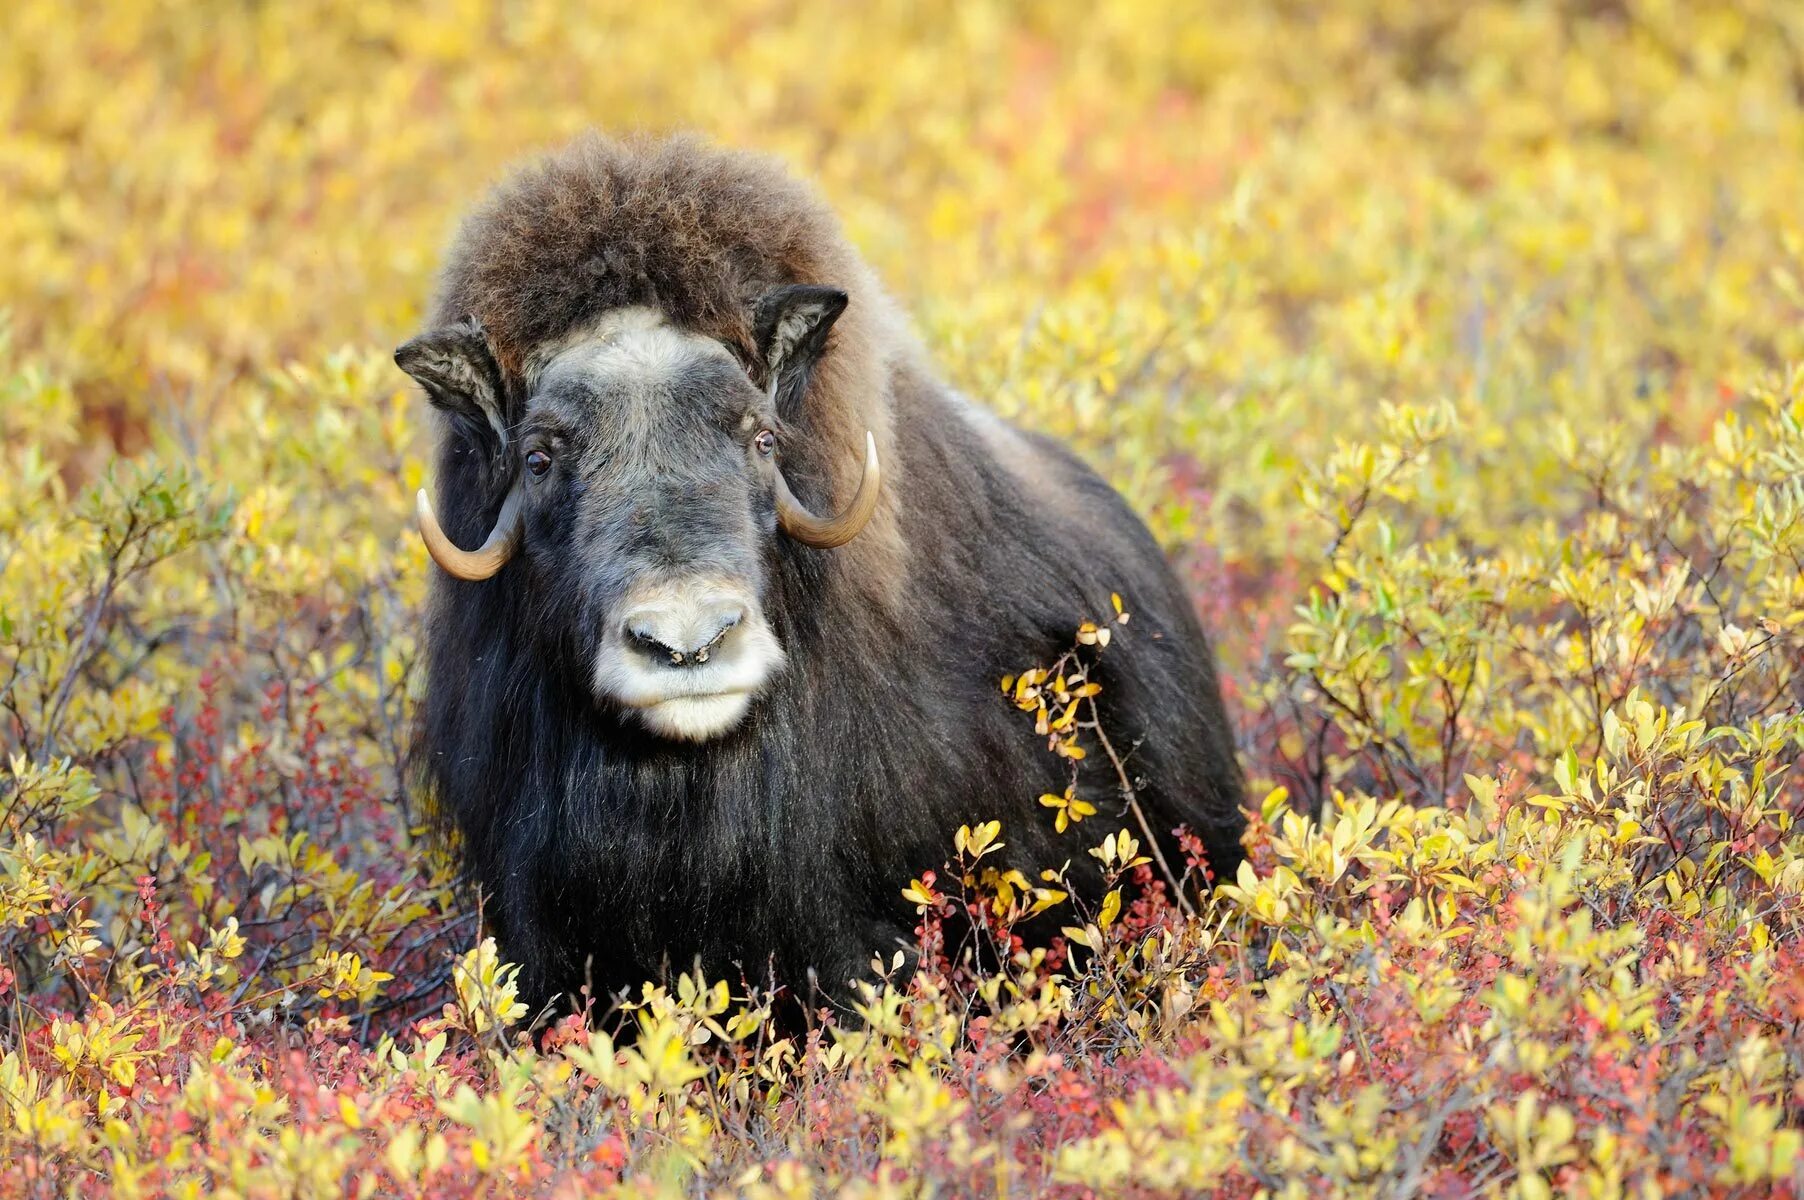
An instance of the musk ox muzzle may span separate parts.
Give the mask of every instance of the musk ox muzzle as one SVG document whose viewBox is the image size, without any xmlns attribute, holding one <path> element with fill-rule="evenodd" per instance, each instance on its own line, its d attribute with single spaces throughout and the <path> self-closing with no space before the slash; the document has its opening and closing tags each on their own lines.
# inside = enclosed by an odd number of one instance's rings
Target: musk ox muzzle
<svg viewBox="0 0 1804 1200">
<path fill-rule="evenodd" d="M 594 690 L 633 712 L 652 731 L 677 740 L 704 741 L 738 724 L 752 701 L 784 664 L 783 652 L 755 596 L 737 581 L 706 576 L 649 582 L 629 594 L 620 623 L 604 637 L 594 666 Z"/>
</svg>

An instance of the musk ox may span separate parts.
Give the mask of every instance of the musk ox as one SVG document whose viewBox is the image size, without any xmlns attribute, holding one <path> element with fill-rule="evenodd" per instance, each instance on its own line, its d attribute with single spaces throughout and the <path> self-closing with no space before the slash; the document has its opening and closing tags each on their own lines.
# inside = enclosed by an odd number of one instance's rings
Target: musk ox
<svg viewBox="0 0 1804 1200">
<path fill-rule="evenodd" d="M 436 563 L 417 760 L 527 998 L 545 1002 L 590 984 L 598 998 L 673 968 L 837 990 L 912 939 L 915 911 L 900 895 L 911 876 L 943 862 L 957 826 L 1000 817 L 1010 863 L 1031 870 L 1070 862 L 1073 882 L 1094 901 L 1100 880 L 1085 849 L 1128 821 L 1115 773 L 1097 754 L 1084 762 L 1078 792 L 1102 810 L 1073 833 L 1057 834 L 1039 796 L 1064 790 L 1069 770 L 997 689 L 1002 675 L 1057 658 L 1082 620 L 1108 614 L 1112 591 L 1126 597 L 1134 621 L 1099 660 L 1101 722 L 1127 756 L 1145 814 L 1162 839 L 1181 824 L 1199 835 L 1218 876 L 1240 862 L 1241 784 L 1210 650 L 1188 597 L 1148 531 L 1107 483 L 1054 441 L 1013 428 L 948 387 L 822 202 L 770 161 L 685 140 L 618 142 L 593 136 L 523 170 L 468 216 L 448 255 L 429 328 L 396 351 L 442 416 L 436 470 L 437 512 L 420 492 L 420 530 Z"/>
</svg>

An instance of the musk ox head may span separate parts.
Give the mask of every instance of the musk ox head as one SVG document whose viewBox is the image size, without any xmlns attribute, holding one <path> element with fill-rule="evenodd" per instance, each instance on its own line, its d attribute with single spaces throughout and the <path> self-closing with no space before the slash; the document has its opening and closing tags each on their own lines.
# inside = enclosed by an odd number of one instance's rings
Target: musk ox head
<svg viewBox="0 0 1804 1200">
<path fill-rule="evenodd" d="M 596 700 L 665 737 L 701 742 L 731 730 L 785 663 L 785 652 L 765 611 L 771 540 L 785 537 L 811 547 L 832 548 L 856 538 L 876 509 L 880 485 L 876 441 L 866 432 L 863 446 L 812 448 L 815 454 L 863 455 L 863 476 L 838 516 L 817 516 L 796 499 L 783 474 L 784 446 L 799 434 L 797 408 L 848 296 L 834 287 L 792 284 L 766 290 L 746 314 L 754 355 L 675 322 L 654 303 L 615 306 L 520 356 L 517 370 L 504 371 L 483 325 L 471 319 L 424 333 L 397 349 L 396 361 L 451 418 L 452 432 L 488 463 L 497 490 L 506 489 L 493 530 L 478 550 L 462 550 L 445 535 L 423 488 L 418 497 L 419 530 L 437 564 L 457 579 L 480 583 L 513 563 L 512 577 L 534 605 L 532 628 L 556 661 L 580 663 Z"/>
</svg>

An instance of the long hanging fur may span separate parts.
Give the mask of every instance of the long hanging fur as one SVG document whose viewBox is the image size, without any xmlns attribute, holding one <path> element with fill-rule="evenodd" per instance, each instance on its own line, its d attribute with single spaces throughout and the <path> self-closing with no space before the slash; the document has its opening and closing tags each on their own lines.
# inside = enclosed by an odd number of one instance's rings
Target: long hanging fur
<svg viewBox="0 0 1804 1200">
<path fill-rule="evenodd" d="M 1125 596 L 1134 620 L 1101 657 L 1102 715 L 1172 862 L 1180 853 L 1168 831 L 1183 823 L 1203 837 L 1217 876 L 1232 875 L 1241 857 L 1241 783 L 1210 650 L 1187 595 L 1144 526 L 1105 482 L 1052 440 L 1011 429 L 941 383 L 905 323 L 816 197 L 770 161 L 682 139 L 623 143 L 590 136 L 501 185 L 467 220 L 449 255 L 434 313 L 438 326 L 475 322 L 501 366 L 503 423 L 520 419 L 533 358 L 611 308 L 645 304 L 731 348 L 755 377 L 753 305 L 771 287 L 805 282 L 842 287 L 850 300 L 801 399 L 802 444 L 785 451 L 784 470 L 805 496 L 850 494 L 865 429 L 875 432 L 885 472 L 884 498 L 872 523 L 852 544 L 827 552 L 773 540 L 766 607 L 790 663 L 737 730 L 701 745 L 660 742 L 598 706 L 579 669 L 548 658 L 526 633 L 551 610 L 509 569 L 482 585 L 435 581 L 418 761 L 503 945 L 535 1002 L 590 984 L 597 996 L 697 962 L 714 977 L 776 978 L 802 990 L 811 971 L 830 995 L 911 937 L 914 909 L 899 894 L 911 877 L 942 862 L 959 824 L 1001 818 L 1008 862 L 1030 872 L 1066 864 L 1093 902 L 1099 880 L 1085 848 L 1127 824 L 1111 767 L 1092 754 L 1079 788 L 1102 812 L 1059 836 L 1037 797 L 1064 789 L 1068 770 L 996 689 L 1000 676 L 1058 656 L 1082 620 L 1108 614 L 1111 591 Z M 485 534 L 514 469 L 447 420 L 440 439 L 438 483 L 446 529 L 465 546 Z"/>
</svg>

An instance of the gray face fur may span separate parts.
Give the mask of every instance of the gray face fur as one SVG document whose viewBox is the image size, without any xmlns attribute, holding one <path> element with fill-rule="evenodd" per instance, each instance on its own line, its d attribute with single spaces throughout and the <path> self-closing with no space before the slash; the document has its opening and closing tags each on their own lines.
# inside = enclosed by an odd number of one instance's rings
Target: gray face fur
<svg viewBox="0 0 1804 1200">
<path fill-rule="evenodd" d="M 785 659 L 763 610 L 765 549 L 777 526 L 771 500 L 776 470 L 760 433 L 778 428 L 773 402 L 719 342 L 675 328 L 650 308 L 611 311 L 601 323 L 540 352 L 527 365 L 528 401 L 512 439 L 522 465 L 524 556 L 541 629 L 566 653 L 582 654 L 597 701 L 617 707 L 662 736 L 701 742 L 733 728 Z"/>
</svg>

